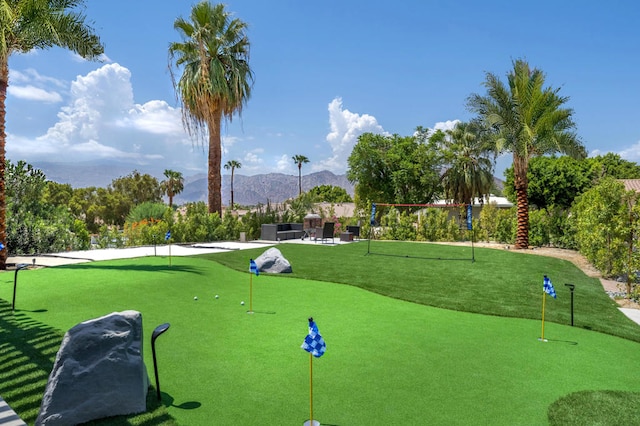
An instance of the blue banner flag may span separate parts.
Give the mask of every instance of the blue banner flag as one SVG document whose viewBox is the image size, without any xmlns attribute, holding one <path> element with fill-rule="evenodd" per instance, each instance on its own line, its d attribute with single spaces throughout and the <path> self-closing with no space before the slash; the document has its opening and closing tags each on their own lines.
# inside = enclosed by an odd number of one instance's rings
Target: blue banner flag
<svg viewBox="0 0 640 426">
<path fill-rule="evenodd" d="M 165 240 L 169 240 L 171 237 L 171 232 L 170 230 L 168 231 L 167 232 L 165 236 Z"/>
<path fill-rule="evenodd" d="M 468 230 L 472 230 L 472 204 L 468 204 L 467 207 L 467 228 Z"/>
<path fill-rule="evenodd" d="M 374 203 L 373 202 L 372 207 L 370 219 L 370 225 L 372 226 L 376 225 L 375 224 L 376 204 Z"/>
<path fill-rule="evenodd" d="M 543 282 L 543 286 L 544 292 L 548 294 L 554 298 L 556 298 L 556 293 L 554 288 L 550 279 L 545 275 L 544 278 Z"/>
<path fill-rule="evenodd" d="M 5 246 L 1 241 L 0 243 L 0 251 L 4 249 L 5 247 Z"/>
<path fill-rule="evenodd" d="M 255 273 L 256 277 L 257 276 L 259 275 L 259 271 L 257 265 L 253 259 L 250 259 L 250 273 Z"/>
<path fill-rule="evenodd" d="M 326 349 L 326 344 L 319 332 L 317 326 L 313 320 L 313 318 L 309 318 L 309 332 L 304 341 L 301 348 L 310 353 L 315 357 L 321 357 L 325 353 Z"/>
</svg>

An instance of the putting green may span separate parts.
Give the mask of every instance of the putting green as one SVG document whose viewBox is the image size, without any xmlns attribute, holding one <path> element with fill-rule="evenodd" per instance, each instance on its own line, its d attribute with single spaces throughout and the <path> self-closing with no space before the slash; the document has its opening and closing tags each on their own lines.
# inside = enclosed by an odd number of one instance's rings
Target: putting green
<svg viewBox="0 0 640 426">
<path fill-rule="evenodd" d="M 299 347 L 307 332 L 307 317 L 313 316 L 327 344 L 327 355 L 313 361 L 314 385 L 314 417 L 326 424 L 357 425 L 424 424 L 547 424 L 547 407 L 563 395 L 584 390 L 640 391 L 634 372 L 640 361 L 640 344 L 616 337 L 551 323 L 545 325 L 546 344 L 539 341 L 541 322 L 444 310 L 396 300 L 346 285 L 261 275 L 253 278 L 253 315 L 248 315 L 250 274 L 233 271 L 214 262 L 195 258 L 174 258 L 170 268 L 166 258 L 141 258 L 20 272 L 17 302 L 19 312 L 63 331 L 84 320 L 131 308 L 142 312 L 145 331 L 145 358 L 152 382 L 154 378 L 149 338 L 154 327 L 168 321 L 172 327 L 156 341 L 163 401 L 180 425 L 300 424 L 309 417 L 309 355 Z M 4 275 L 6 282 L 0 284 L 0 298 L 11 300 L 13 276 Z"/>
</svg>

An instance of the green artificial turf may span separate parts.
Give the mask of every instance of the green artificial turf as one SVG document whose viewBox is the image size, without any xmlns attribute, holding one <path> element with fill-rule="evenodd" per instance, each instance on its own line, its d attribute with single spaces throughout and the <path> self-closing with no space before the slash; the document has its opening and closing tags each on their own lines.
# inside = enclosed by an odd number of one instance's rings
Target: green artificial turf
<svg viewBox="0 0 640 426">
<path fill-rule="evenodd" d="M 20 272 L 15 318 L 2 303 L 1 334 L 15 335 L 31 328 L 48 332 L 3 343 L 2 361 L 0 393 L 20 414 L 37 410 L 37 397 L 24 404 L 24 394 L 41 395 L 60 336 L 55 330 L 65 330 L 84 320 L 131 308 L 143 313 L 146 364 L 154 382 L 149 338 L 154 327 L 168 321 L 172 327 L 156 341 L 165 410 L 182 425 L 300 424 L 309 417 L 309 355 L 299 347 L 307 332 L 307 317 L 313 315 L 327 343 L 327 355 L 313 361 L 315 417 L 326 424 L 354 425 L 427 424 L 547 424 L 551 405 L 567 395 L 586 390 L 611 390 L 636 394 L 640 388 L 633 373 L 640 360 L 639 343 L 586 329 L 596 327 L 592 316 L 603 319 L 602 329 L 619 327 L 640 331 L 604 299 L 588 310 L 586 293 L 601 298 L 603 291 L 568 262 L 498 251 L 476 251 L 476 262 L 442 261 L 364 255 L 365 243 L 335 247 L 279 245 L 294 267 L 293 276 L 248 275 L 248 258 L 264 251 L 245 251 L 194 258 L 173 258 L 171 268 L 167 258 L 157 257 L 102 262 Z M 553 312 L 568 307 L 563 281 L 576 283 L 576 328 L 547 321 L 544 334 L 550 342 L 540 343 L 541 321 L 513 318 L 518 312 L 540 315 L 542 268 L 555 282 L 558 300 L 547 299 L 547 317 L 564 323 L 567 318 Z M 487 275 L 505 274 L 510 266 L 516 283 L 502 285 L 502 293 L 488 289 L 502 303 L 515 303 L 519 308 L 497 308 L 479 295 L 483 288 L 504 280 L 488 279 Z M 453 302 L 459 309 L 488 310 L 484 315 L 425 306 L 431 290 L 436 300 Z M 35 365 L 37 376 L 25 376 L 5 362 L 24 358 Z M 11 300 L 13 274 L 0 274 L 0 299 Z M 157 417 L 137 424 L 171 424 L 159 410 Z M 253 286 L 253 315 L 248 315 L 250 279 Z M 379 294 L 397 287 L 396 299 Z M 218 259 L 241 271 L 220 265 Z M 499 317 L 501 309 L 512 317 Z M 327 281 L 348 282 L 348 286 Z M 404 301 L 413 297 L 418 303 Z"/>
<path fill-rule="evenodd" d="M 611 334 L 640 342 L 639 327 L 617 309 L 617 304 L 606 295 L 599 280 L 588 277 L 573 264 L 564 260 L 512 251 L 481 248 L 454 246 L 435 244 L 380 241 L 372 241 L 370 250 L 366 240 L 353 244 L 333 246 L 319 244 L 315 245 L 281 244 L 277 247 L 292 265 L 292 277 L 348 284 L 394 298 L 447 309 L 510 317 L 541 319 L 542 285 L 545 273 L 552 280 L 558 299 L 546 298 L 545 321 L 571 325 L 571 295 L 566 283 L 574 284 L 574 326 Z M 241 271 L 248 270 L 247 258 L 260 256 L 267 248 L 260 248 L 202 256 Z M 472 254 L 476 262 L 471 262 Z"/>
</svg>

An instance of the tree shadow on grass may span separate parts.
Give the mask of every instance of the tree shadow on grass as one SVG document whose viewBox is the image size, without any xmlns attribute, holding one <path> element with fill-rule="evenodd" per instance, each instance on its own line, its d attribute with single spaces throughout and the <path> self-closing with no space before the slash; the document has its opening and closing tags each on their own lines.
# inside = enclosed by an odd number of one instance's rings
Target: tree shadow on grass
<svg viewBox="0 0 640 426">
<path fill-rule="evenodd" d="M 34 424 L 38 414 L 48 378 L 63 337 L 63 332 L 33 319 L 21 312 L 12 312 L 10 303 L 0 298 L 0 394 L 10 407 L 28 424 Z M 147 399 L 147 411 L 141 414 L 109 418 L 88 423 L 94 425 L 131 425 L 156 426 L 160 425 L 173 426 L 177 422 L 166 412 L 166 407 L 158 402 L 150 388 Z"/>
<path fill-rule="evenodd" d="M 184 265 L 155 265 L 135 263 L 115 264 L 104 264 L 100 262 L 90 263 L 78 264 L 59 266 L 57 268 L 62 269 L 77 270 L 100 269 L 116 271 L 130 271 L 153 272 L 158 272 L 171 273 L 173 272 L 188 273 L 203 275 L 207 272 L 202 268 Z"/>
</svg>

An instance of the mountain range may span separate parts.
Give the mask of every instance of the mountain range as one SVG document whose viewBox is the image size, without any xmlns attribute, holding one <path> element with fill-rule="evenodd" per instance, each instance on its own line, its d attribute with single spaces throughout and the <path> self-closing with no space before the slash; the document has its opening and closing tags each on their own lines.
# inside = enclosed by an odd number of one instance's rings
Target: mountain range
<svg viewBox="0 0 640 426">
<path fill-rule="evenodd" d="M 278 203 L 297 196 L 299 191 L 298 176 L 279 173 L 269 173 L 248 176 L 240 174 L 234 174 L 234 202 L 241 205 L 249 205 L 266 204 L 267 202 Z M 134 169 L 125 165 L 101 163 L 43 163 L 33 163 L 33 166 L 43 171 L 48 180 L 68 184 L 75 188 L 92 187 L 107 187 L 114 179 L 130 174 Z M 184 177 L 184 190 L 174 198 L 174 203 L 180 205 L 188 202 L 207 201 L 207 177 L 206 173 L 202 173 Z M 337 175 L 329 171 L 320 171 L 301 176 L 302 190 L 306 191 L 316 186 L 325 185 L 330 185 L 344 188 L 350 196 L 354 196 L 354 185 L 347 180 L 346 175 Z M 222 200 L 224 205 L 230 204 L 230 190 L 231 178 L 230 174 L 222 174 Z M 162 172 L 137 168 L 140 173 L 147 173 L 161 181 L 165 179 Z M 501 194 L 504 186 L 504 181 L 494 177 L 495 186 Z"/>
<path fill-rule="evenodd" d="M 238 174 L 234 174 L 234 202 L 241 205 L 255 205 L 260 203 L 264 204 L 268 202 L 278 203 L 288 199 L 297 197 L 299 193 L 299 187 L 298 176 L 275 173 L 247 176 Z M 302 191 L 306 191 L 316 186 L 327 185 L 342 187 L 353 197 L 354 191 L 354 185 L 347 180 L 346 175 L 336 175 L 329 171 L 322 171 L 301 176 Z M 207 177 L 205 173 L 185 178 L 183 191 L 174 198 L 175 204 L 181 204 L 192 201 L 207 201 Z M 222 200 L 224 205 L 230 204 L 231 197 L 230 193 L 231 175 L 222 175 Z"/>
<path fill-rule="evenodd" d="M 235 173 L 234 178 L 234 202 L 243 205 L 253 205 L 270 202 L 277 203 L 297 196 L 299 192 L 298 176 L 278 173 L 263 174 L 248 176 Z M 43 171 L 47 179 L 55 182 L 69 184 L 74 188 L 94 187 L 106 187 L 115 179 L 129 174 L 134 170 L 128 166 L 100 163 L 54 163 L 40 162 L 32 165 Z M 203 173 L 184 177 L 184 190 L 174 198 L 174 204 L 181 204 L 198 201 L 207 201 L 207 175 Z M 344 188 L 352 197 L 354 193 L 354 185 L 347 180 L 346 175 L 337 175 L 329 171 L 322 171 L 301 176 L 302 190 L 306 191 L 316 186 L 323 185 L 331 185 Z M 222 178 L 222 196 L 223 204 L 228 205 L 230 201 L 231 174 L 224 174 Z M 146 170 L 142 167 L 136 169 L 141 173 L 147 173 L 155 177 L 160 181 L 165 180 L 161 172 Z"/>
</svg>

